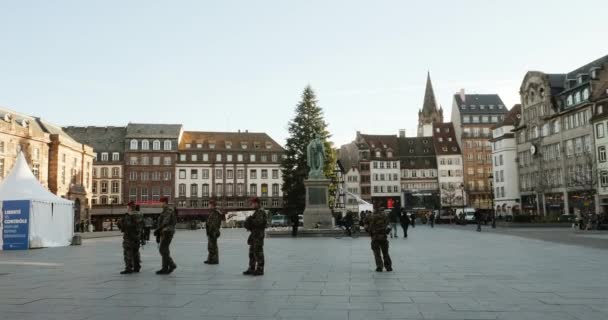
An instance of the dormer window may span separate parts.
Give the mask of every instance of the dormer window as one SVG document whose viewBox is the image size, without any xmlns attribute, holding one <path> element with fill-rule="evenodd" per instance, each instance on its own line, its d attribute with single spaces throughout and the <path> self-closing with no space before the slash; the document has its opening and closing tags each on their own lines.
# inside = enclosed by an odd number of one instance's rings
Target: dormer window
<svg viewBox="0 0 608 320">
<path fill-rule="evenodd" d="M 582 97 L 583 101 L 585 101 L 589 99 L 589 90 L 590 89 L 586 88 L 583 90 Z"/>
<path fill-rule="evenodd" d="M 21 119 L 19 122 L 19 123 L 23 128 L 27 128 L 28 126 L 28 121 L 25 119 Z"/>
<path fill-rule="evenodd" d="M 498 105 L 499 110 L 500 109 L 504 109 L 504 105 Z"/>
<path fill-rule="evenodd" d="M 247 149 L 248 146 L 246 142 L 241 142 L 241 148 L 243 149 Z"/>
<path fill-rule="evenodd" d="M 259 148 L 260 150 L 260 146 L 261 147 L 259 142 L 254 142 L 254 149 L 258 150 Z"/>
<path fill-rule="evenodd" d="M 272 143 L 268 142 L 266 144 L 266 149 L 271 149 L 272 147 Z"/>
<path fill-rule="evenodd" d="M 448 137 L 448 141 L 451 142 L 452 142 L 452 138 L 450 137 Z"/>
<path fill-rule="evenodd" d="M 603 112 L 603 106 L 601 105 L 597 105 L 596 110 L 596 114 L 602 114 Z"/>
<path fill-rule="evenodd" d="M 148 150 L 149 148 L 149 141 L 147 140 L 142 140 L 142 150 Z"/>
<path fill-rule="evenodd" d="M 580 92 L 576 92 L 574 95 L 574 103 L 577 104 L 581 102 L 581 96 Z"/>
<path fill-rule="evenodd" d="M 476 109 L 476 105 L 470 105 L 471 110 L 475 110 Z"/>
<path fill-rule="evenodd" d="M 209 148 L 211 149 L 215 149 L 215 141 L 209 141 Z"/>
<path fill-rule="evenodd" d="M 462 110 L 466 110 L 466 105 L 462 105 L 461 108 Z"/>
<path fill-rule="evenodd" d="M 185 148 L 190 149 L 191 148 L 191 144 L 190 143 L 186 143 L 188 144 L 185 144 Z"/>
<path fill-rule="evenodd" d="M 480 110 L 485 110 L 485 105 L 480 105 Z"/>
<path fill-rule="evenodd" d="M 160 142 L 159 140 L 155 140 L 154 142 L 153 140 L 153 150 L 160 150 L 161 146 L 160 148 Z"/>
<path fill-rule="evenodd" d="M 593 68 L 590 73 L 591 77 L 591 79 L 596 79 L 598 78 L 597 74 L 598 68 Z"/>
<path fill-rule="evenodd" d="M 225 144 L 226 149 L 231 149 L 232 145 L 231 141 L 226 141 Z"/>
<path fill-rule="evenodd" d="M 409 151 L 409 153 L 414 153 L 414 149 L 412 148 L 410 148 Z"/>
<path fill-rule="evenodd" d="M 457 148 L 456 147 L 452 147 L 452 151 L 457 151 Z"/>
<path fill-rule="evenodd" d="M 4 121 L 9 122 L 11 121 L 11 115 L 9 114 L 5 114 L 3 118 Z"/>
<path fill-rule="evenodd" d="M 201 143 L 197 143 L 199 144 L 196 144 L 196 148 L 201 149 L 202 148 L 202 144 Z"/>
<path fill-rule="evenodd" d="M 493 110 L 495 106 L 491 104 L 489 106 L 490 111 L 491 110 Z"/>
<path fill-rule="evenodd" d="M 447 147 L 442 147 L 442 150 L 445 151 L 443 152 L 448 151 Z"/>
<path fill-rule="evenodd" d="M 168 150 L 167 151 L 172 149 L 172 142 L 169 140 L 165 140 L 164 143 L 164 150 Z"/>
<path fill-rule="evenodd" d="M 568 95 L 567 97 L 566 104 L 569 106 L 573 104 L 573 99 L 572 95 Z"/>
<path fill-rule="evenodd" d="M 108 161 L 108 154 L 107 152 L 103 152 L 101 156 L 101 161 Z"/>
<path fill-rule="evenodd" d="M 584 76 L 583 74 L 579 74 L 577 77 L 577 80 L 578 84 L 582 84 L 584 80 Z"/>
<path fill-rule="evenodd" d="M 439 137 L 438 140 L 439 142 L 443 142 L 443 138 L 441 137 Z"/>
<path fill-rule="evenodd" d="M 138 148 L 138 141 L 136 140 L 131 140 L 130 143 L 130 150 L 137 150 Z"/>
<path fill-rule="evenodd" d="M 380 151 L 376 151 L 375 154 L 377 158 L 381 157 L 381 152 Z"/>
<path fill-rule="evenodd" d="M 387 151 L 387 156 L 388 158 L 392 158 L 393 156 L 393 155 L 392 151 Z"/>
<path fill-rule="evenodd" d="M 424 139 L 426 140 L 423 140 L 423 143 L 426 144 L 428 143 L 428 140 Z"/>
</svg>

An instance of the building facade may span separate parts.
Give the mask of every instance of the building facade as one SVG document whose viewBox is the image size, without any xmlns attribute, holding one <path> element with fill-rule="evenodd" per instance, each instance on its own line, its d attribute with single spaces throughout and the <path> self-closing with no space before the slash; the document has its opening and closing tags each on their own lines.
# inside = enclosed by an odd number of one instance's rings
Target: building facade
<svg viewBox="0 0 608 320">
<path fill-rule="evenodd" d="M 492 174 L 492 152 L 489 140 L 491 137 L 490 128 L 502 120 L 504 115 L 508 111 L 498 94 L 465 94 L 462 89 L 459 94 L 454 94 L 452 108 L 452 120 L 458 141 L 463 150 L 465 187 L 468 197 L 468 206 L 480 209 L 492 209 L 492 196 L 489 178 Z"/>
<path fill-rule="evenodd" d="M 605 216 L 608 214 L 608 159 L 607 155 L 608 143 L 608 81 L 604 81 L 592 94 L 592 98 L 594 103 L 594 114 L 592 118 L 592 122 L 595 136 L 595 144 L 597 175 L 598 186 L 597 190 L 600 210 L 598 211 Z"/>
<path fill-rule="evenodd" d="M 522 209 L 524 213 L 534 215 L 547 215 L 556 216 L 566 213 L 578 215 L 584 215 L 599 209 L 596 192 L 597 186 L 597 162 L 595 158 L 594 134 L 591 122 L 595 104 L 591 93 L 599 93 L 599 89 L 605 85 L 608 55 L 567 73 L 561 74 L 547 74 L 537 71 L 529 71 L 521 82 L 520 93 L 522 107 L 522 118 L 519 126 L 515 130 L 517 138 L 518 163 Z"/>
<path fill-rule="evenodd" d="M 461 149 L 456 138 L 453 123 L 439 123 L 437 122 L 433 124 L 433 141 L 436 157 L 438 176 L 438 180 L 440 199 L 442 208 L 455 210 L 464 206 L 466 197 L 464 190 L 463 162 Z"/>
<path fill-rule="evenodd" d="M 519 176 L 516 159 L 517 159 L 517 148 L 515 136 L 512 131 L 518 124 L 521 117 L 521 105 L 517 104 L 505 116 L 503 121 L 492 127 L 492 138 L 490 141 L 492 145 L 493 169 L 493 177 L 494 199 L 495 212 L 497 216 L 501 217 L 517 215 L 520 211 Z"/>
<path fill-rule="evenodd" d="M 8 109 L 0 108 L 0 182 L 8 174 L 16 162 L 19 152 L 23 151 L 26 159 L 32 171 L 42 185 L 48 188 L 49 176 L 48 172 L 49 166 L 49 154 L 50 136 L 38 123 L 35 118 L 21 114 Z"/>
<path fill-rule="evenodd" d="M 278 210 L 282 208 L 282 176 L 280 165 L 284 151 L 282 147 L 265 133 L 233 132 L 203 132 L 185 131 L 179 146 L 179 156 L 175 171 L 175 197 L 178 208 L 183 208 L 179 211 L 193 215 L 201 215 L 206 214 L 210 199 L 216 199 L 218 207 L 228 211 L 245 210 L 251 210 L 250 197 L 260 197 L 262 207 L 272 210 Z"/>
<path fill-rule="evenodd" d="M 125 148 L 124 157 L 124 183 L 122 199 L 127 202 L 134 201 L 144 207 L 158 207 L 160 198 L 165 197 L 169 198 L 170 203 L 174 203 L 175 175 L 175 165 L 178 155 L 178 146 L 183 133 L 182 126 L 175 124 L 142 124 L 128 123 L 124 141 Z"/>
<path fill-rule="evenodd" d="M 109 205 L 123 205 L 127 203 L 123 201 L 123 182 L 124 160 L 126 127 L 71 127 L 63 127 L 63 130 L 75 140 L 79 142 L 93 147 L 94 153 L 94 157 L 92 175 L 92 187 L 91 204 L 93 209 L 92 213 L 94 214 L 98 211 L 110 210 Z"/>
<path fill-rule="evenodd" d="M 371 203 L 376 207 L 390 207 L 389 202 L 393 203 L 400 199 L 401 192 L 400 187 L 400 166 L 397 145 L 397 135 L 368 135 L 357 132 L 356 142 L 359 148 L 359 166 L 361 181 L 361 195 L 363 199 Z"/>
<path fill-rule="evenodd" d="M 407 210 L 422 215 L 429 213 L 433 210 L 438 210 L 440 207 L 437 170 L 437 161 L 432 137 L 400 137 L 398 140 L 398 148 L 400 167 L 400 184 L 403 201 L 403 207 Z"/>
</svg>

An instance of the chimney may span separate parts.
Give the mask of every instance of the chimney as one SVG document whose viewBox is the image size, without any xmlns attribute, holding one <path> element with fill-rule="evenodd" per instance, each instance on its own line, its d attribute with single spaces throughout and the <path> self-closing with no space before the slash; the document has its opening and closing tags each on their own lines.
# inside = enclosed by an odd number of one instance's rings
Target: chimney
<svg viewBox="0 0 608 320">
<path fill-rule="evenodd" d="M 399 137 L 401 138 L 405 138 L 406 136 L 406 129 L 399 129 Z"/>
<path fill-rule="evenodd" d="M 460 97 L 462 102 L 465 102 L 465 89 L 463 88 L 461 88 L 459 92 Z"/>
</svg>

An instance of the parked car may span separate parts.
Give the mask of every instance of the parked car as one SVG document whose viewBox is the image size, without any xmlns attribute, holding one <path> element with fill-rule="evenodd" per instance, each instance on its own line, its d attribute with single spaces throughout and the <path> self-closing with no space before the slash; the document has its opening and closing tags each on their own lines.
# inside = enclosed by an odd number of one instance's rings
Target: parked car
<svg viewBox="0 0 608 320">
<path fill-rule="evenodd" d="M 466 208 L 464 209 L 465 217 L 465 221 L 467 224 L 470 223 L 476 223 L 475 214 L 476 210 L 473 208 Z"/>
<path fill-rule="evenodd" d="M 271 226 L 274 227 L 283 227 L 288 225 L 288 221 L 287 216 L 278 214 L 280 215 L 274 215 L 271 219 Z"/>
</svg>

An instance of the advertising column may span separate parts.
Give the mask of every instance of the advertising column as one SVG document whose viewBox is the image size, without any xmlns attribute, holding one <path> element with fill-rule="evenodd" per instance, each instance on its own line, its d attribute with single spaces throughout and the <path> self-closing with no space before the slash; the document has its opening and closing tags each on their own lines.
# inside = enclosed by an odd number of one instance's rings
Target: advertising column
<svg viewBox="0 0 608 320">
<path fill-rule="evenodd" d="M 20 200 L 16 201 L 4 201 L 2 204 L 2 246 L 3 250 L 27 250 L 29 247 L 29 223 L 31 203 L 29 200 Z"/>
</svg>

